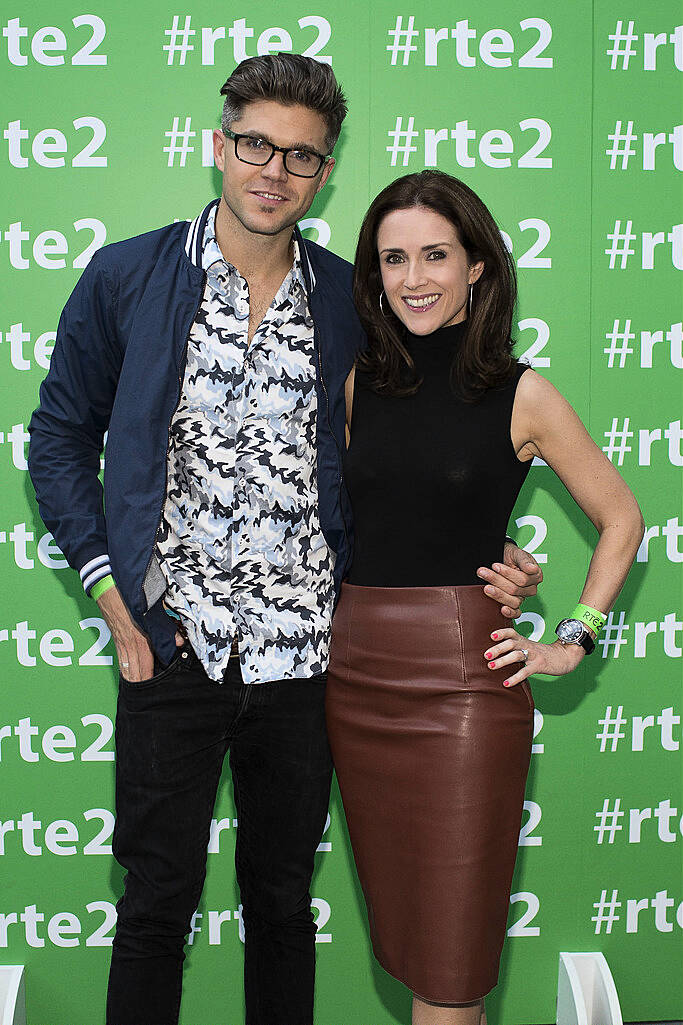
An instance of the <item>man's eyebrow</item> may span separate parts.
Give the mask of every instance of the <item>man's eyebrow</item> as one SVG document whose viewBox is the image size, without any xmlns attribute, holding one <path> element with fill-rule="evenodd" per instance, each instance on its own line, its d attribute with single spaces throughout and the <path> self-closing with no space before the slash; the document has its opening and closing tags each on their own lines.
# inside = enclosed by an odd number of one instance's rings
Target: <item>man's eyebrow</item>
<svg viewBox="0 0 683 1025">
<path fill-rule="evenodd" d="M 255 130 L 247 130 L 238 134 L 245 135 L 254 138 L 260 139 L 272 145 L 276 145 L 270 137 L 265 133 Z M 292 142 L 286 149 L 302 150 L 306 150 L 317 153 L 319 152 L 313 145 L 308 142 Z"/>
<path fill-rule="evenodd" d="M 439 248 L 450 247 L 453 243 L 445 242 L 429 244 L 421 247 L 421 251 L 427 251 Z M 399 247 L 388 247 L 381 250 L 380 253 L 388 252 L 391 253 L 405 253 L 405 250 Z"/>
</svg>

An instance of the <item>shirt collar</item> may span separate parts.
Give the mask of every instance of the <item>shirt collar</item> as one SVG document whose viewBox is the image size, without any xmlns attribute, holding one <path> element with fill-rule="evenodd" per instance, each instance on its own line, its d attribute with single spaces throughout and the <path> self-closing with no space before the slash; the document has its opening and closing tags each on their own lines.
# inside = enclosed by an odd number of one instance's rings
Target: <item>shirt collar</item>
<svg viewBox="0 0 683 1025">
<path fill-rule="evenodd" d="M 202 249 L 202 267 L 207 274 L 212 267 L 217 272 L 229 277 L 240 276 L 236 268 L 226 260 L 217 242 L 215 225 L 217 205 L 210 212 L 205 226 Z M 294 292 L 299 289 L 306 291 L 305 278 L 303 272 L 299 241 L 294 237 L 293 244 L 294 256 L 290 276 L 289 291 Z"/>
</svg>

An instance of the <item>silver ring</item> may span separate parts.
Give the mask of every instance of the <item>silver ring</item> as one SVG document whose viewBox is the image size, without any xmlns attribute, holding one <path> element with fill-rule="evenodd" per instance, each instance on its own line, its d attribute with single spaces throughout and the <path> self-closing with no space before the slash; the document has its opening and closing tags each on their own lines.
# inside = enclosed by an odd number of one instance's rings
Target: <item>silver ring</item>
<svg viewBox="0 0 683 1025">
<path fill-rule="evenodd" d="M 527 664 L 526 663 L 528 659 L 529 654 L 529 650 L 527 649 L 520 649 L 523 656 L 523 663 Z"/>
<path fill-rule="evenodd" d="M 121 662 L 120 665 L 127 668 L 128 666 L 129 668 L 129 663 L 127 662 Z"/>
</svg>

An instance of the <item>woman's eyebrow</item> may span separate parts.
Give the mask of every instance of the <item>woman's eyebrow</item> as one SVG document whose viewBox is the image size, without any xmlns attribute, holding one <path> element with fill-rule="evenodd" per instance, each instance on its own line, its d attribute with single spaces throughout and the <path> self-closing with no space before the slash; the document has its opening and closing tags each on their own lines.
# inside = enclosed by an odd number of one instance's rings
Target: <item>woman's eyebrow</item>
<svg viewBox="0 0 683 1025">
<path fill-rule="evenodd" d="M 442 242 L 425 245 L 421 247 L 421 251 L 426 251 L 437 248 L 451 247 L 451 243 L 447 242 Z M 380 254 L 385 252 L 394 253 L 405 253 L 405 250 L 399 247 L 386 247 L 380 251 Z"/>
</svg>

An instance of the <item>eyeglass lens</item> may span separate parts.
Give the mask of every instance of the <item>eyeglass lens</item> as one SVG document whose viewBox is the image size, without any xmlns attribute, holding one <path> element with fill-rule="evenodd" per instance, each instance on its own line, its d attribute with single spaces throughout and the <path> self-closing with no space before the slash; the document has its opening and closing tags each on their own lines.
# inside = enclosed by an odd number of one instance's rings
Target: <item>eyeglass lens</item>
<svg viewBox="0 0 683 1025">
<path fill-rule="evenodd" d="M 237 141 L 237 155 L 240 160 L 256 165 L 263 165 L 268 162 L 274 151 L 273 146 L 264 140 L 246 136 L 242 136 Z M 318 155 L 302 150 L 290 150 L 284 156 L 284 163 L 286 170 L 290 173 L 305 177 L 314 177 L 319 171 L 322 161 Z"/>
</svg>

